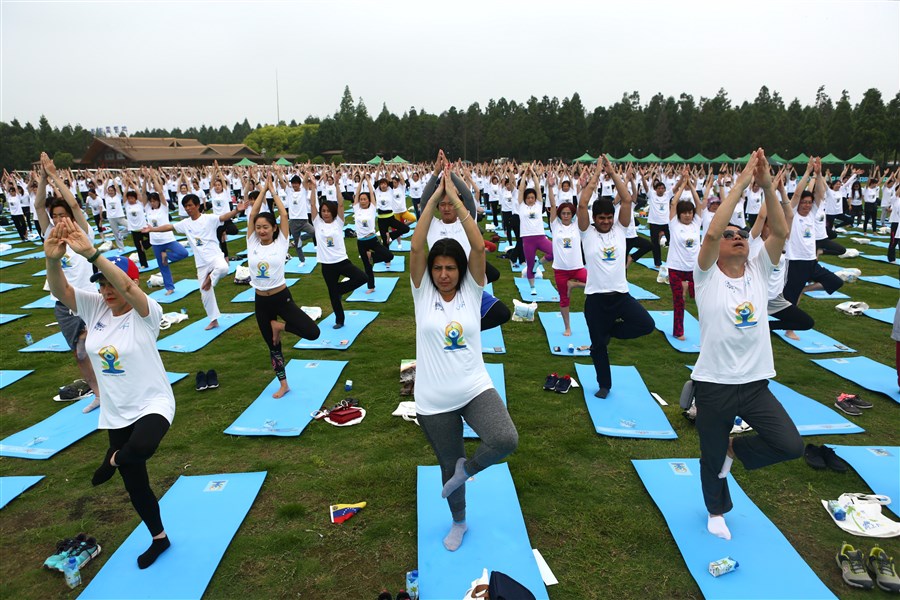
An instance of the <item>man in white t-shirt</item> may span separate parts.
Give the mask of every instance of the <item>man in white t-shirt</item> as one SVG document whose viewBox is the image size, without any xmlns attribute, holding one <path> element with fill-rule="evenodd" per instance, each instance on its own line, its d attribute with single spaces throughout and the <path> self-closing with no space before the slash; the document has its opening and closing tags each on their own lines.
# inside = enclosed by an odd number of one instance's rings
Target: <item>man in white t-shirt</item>
<svg viewBox="0 0 900 600">
<path fill-rule="evenodd" d="M 310 197 L 315 201 L 315 186 L 314 179 L 308 175 L 305 186 L 300 175 L 293 175 L 287 185 L 279 171 L 280 183 L 285 191 L 284 204 L 288 211 L 290 234 L 299 259 L 301 263 L 305 262 L 305 257 L 302 251 L 302 234 L 306 233 L 315 244 L 315 227 L 309 222 L 310 206 Z"/>
<path fill-rule="evenodd" d="M 800 457 L 804 446 L 796 427 L 781 404 L 768 389 L 768 379 L 775 376 L 767 316 L 768 283 L 770 275 L 780 259 L 788 228 L 776 195 L 765 155 L 761 149 L 754 153 L 715 215 L 705 235 L 694 271 L 697 304 L 701 333 L 701 350 L 692 375 L 697 412 L 696 427 L 700 444 L 701 485 L 708 514 L 708 532 L 725 539 L 732 538 L 723 516 L 733 508 L 726 478 L 735 457 L 749 470 Z M 768 215 L 769 235 L 764 249 L 749 261 L 749 233 L 728 221 L 753 176 L 763 189 Z M 736 416 L 741 416 L 758 433 L 737 438 L 729 437 Z"/>
</svg>

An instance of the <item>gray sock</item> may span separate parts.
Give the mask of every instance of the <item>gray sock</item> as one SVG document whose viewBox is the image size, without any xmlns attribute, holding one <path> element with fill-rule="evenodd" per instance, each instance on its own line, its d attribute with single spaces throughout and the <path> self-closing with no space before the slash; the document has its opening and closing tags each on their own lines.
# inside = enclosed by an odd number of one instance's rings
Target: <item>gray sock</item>
<svg viewBox="0 0 900 600">
<path fill-rule="evenodd" d="M 449 532 L 443 541 L 443 545 L 447 550 L 452 552 L 457 550 L 462 543 L 463 537 L 467 530 L 467 526 L 465 521 L 459 522 L 454 521 Z"/>
<path fill-rule="evenodd" d="M 595 397 L 601 398 L 603 399 L 607 398 L 608 395 L 610 390 L 606 388 L 601 388 L 595 393 Z"/>
<path fill-rule="evenodd" d="M 442 491 L 442 497 L 446 498 L 450 495 L 457 489 L 464 484 L 469 477 L 465 470 L 466 457 L 460 457 L 456 463 L 454 475 L 444 484 Z"/>
</svg>

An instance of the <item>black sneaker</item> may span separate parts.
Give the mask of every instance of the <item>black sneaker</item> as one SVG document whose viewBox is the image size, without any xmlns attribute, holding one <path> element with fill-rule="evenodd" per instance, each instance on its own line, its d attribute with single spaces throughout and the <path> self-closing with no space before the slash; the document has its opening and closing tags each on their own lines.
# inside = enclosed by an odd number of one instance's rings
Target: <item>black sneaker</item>
<svg viewBox="0 0 900 600">
<path fill-rule="evenodd" d="M 873 408 L 873 404 L 863 399 L 860 396 L 853 394 L 854 395 L 842 393 L 836 400 L 843 400 L 850 403 L 857 408 L 862 409 L 868 409 Z"/>
<path fill-rule="evenodd" d="M 831 469 L 837 472 L 846 472 L 849 468 L 848 464 L 838 456 L 832 448 L 822 445 L 820 452 L 821 456 L 826 466 Z"/>
<path fill-rule="evenodd" d="M 216 371 L 215 370 L 211 370 L 206 373 L 207 387 L 210 389 L 215 389 L 219 387 L 219 384 Z"/>
<path fill-rule="evenodd" d="M 565 394 L 571 389 L 572 383 L 570 375 L 566 375 L 560 378 L 559 378 L 555 386 L 555 391 L 558 393 Z"/>
<path fill-rule="evenodd" d="M 554 391 L 559 380 L 558 374 L 554 373 L 550 373 L 547 377 L 543 386 L 543 391 Z"/>
<path fill-rule="evenodd" d="M 202 391 L 208 389 L 207 374 L 202 371 L 198 371 L 196 378 L 196 385 L 195 387 L 196 391 Z"/>
<path fill-rule="evenodd" d="M 862 414 L 862 411 L 849 401 L 849 400 L 842 396 L 838 396 L 834 404 L 833 405 L 843 412 L 849 415 L 854 416 L 858 416 Z"/>
<path fill-rule="evenodd" d="M 813 468 L 819 470 L 826 469 L 827 465 L 821 451 L 825 448 L 821 448 L 813 444 L 808 444 L 805 446 L 804 457 L 808 465 Z"/>
</svg>

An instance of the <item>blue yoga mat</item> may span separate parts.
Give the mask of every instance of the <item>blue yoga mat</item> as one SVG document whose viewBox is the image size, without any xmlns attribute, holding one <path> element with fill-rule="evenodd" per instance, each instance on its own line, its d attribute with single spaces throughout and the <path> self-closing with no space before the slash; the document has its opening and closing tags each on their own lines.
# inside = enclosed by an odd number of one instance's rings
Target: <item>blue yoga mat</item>
<svg viewBox="0 0 900 600">
<path fill-rule="evenodd" d="M 148 266 L 146 267 L 141 266 L 139 263 L 136 263 L 138 267 L 140 273 L 143 273 L 155 270 L 158 268 L 158 264 L 157 259 L 153 258 L 148 260 Z"/>
<path fill-rule="evenodd" d="M 161 304 L 169 304 L 181 300 L 191 293 L 199 290 L 199 283 L 197 279 L 183 279 L 178 281 L 174 285 L 175 289 L 173 294 L 167 295 L 165 289 L 158 290 L 150 294 L 149 297 L 154 299 Z"/>
<path fill-rule="evenodd" d="M 875 494 L 886 495 L 891 498 L 891 503 L 886 506 L 896 515 L 900 516 L 900 446 L 852 446 L 834 445 L 828 444 L 839 456 L 849 463 Z"/>
<path fill-rule="evenodd" d="M 100 411 L 93 411 L 86 414 L 81 411 L 94 400 L 93 394 L 82 399 L 75 401 L 38 423 L 0 441 L 0 456 L 42 460 L 49 458 L 97 429 Z M 173 384 L 187 376 L 186 373 L 167 373 L 169 383 Z"/>
<path fill-rule="evenodd" d="M 881 285 L 895 289 L 900 289 L 900 282 L 897 277 L 886 275 L 879 275 L 877 276 L 864 276 L 859 278 L 860 280 L 875 284 Z"/>
<path fill-rule="evenodd" d="M 390 268 L 387 268 L 383 262 L 375 263 L 373 266 L 373 273 L 400 273 L 405 272 L 405 256 L 395 256 L 390 264 Z"/>
<path fill-rule="evenodd" d="M 505 342 L 502 333 L 501 325 L 486 331 L 481 331 L 482 354 L 505 354 L 506 352 Z"/>
<path fill-rule="evenodd" d="M 0 325 L 2 325 L 16 320 L 24 317 L 29 316 L 26 314 L 0 314 Z"/>
<path fill-rule="evenodd" d="M 318 349 L 347 350 L 359 335 L 378 315 L 378 311 L 361 311 L 345 311 L 345 320 L 344 327 L 340 329 L 333 329 L 335 322 L 335 317 L 333 313 L 319 323 L 320 337 L 316 340 L 300 339 L 293 347 L 297 349 Z"/>
<path fill-rule="evenodd" d="M 647 268 L 656 271 L 660 270 L 655 265 L 652 258 L 644 257 L 634 262 Z M 661 264 L 665 265 L 665 261 Z"/>
<path fill-rule="evenodd" d="M 316 257 L 312 256 L 313 257 L 307 257 L 302 265 L 297 257 L 292 258 L 285 264 L 284 269 L 285 274 L 310 274 L 318 263 Z"/>
<path fill-rule="evenodd" d="M 699 323 L 693 315 L 686 311 L 684 314 L 684 334 L 685 340 L 678 340 L 672 335 L 674 323 L 674 314 L 670 311 L 649 311 L 650 316 L 653 318 L 656 328 L 664 334 L 666 339 L 673 348 L 683 353 L 699 353 L 700 349 L 700 328 Z"/>
<path fill-rule="evenodd" d="M 629 290 L 630 295 L 637 300 L 658 300 L 659 296 L 651 292 L 629 282 L 628 284 Z"/>
<path fill-rule="evenodd" d="M 39 476 L 8 476 L 0 477 L 0 509 L 4 508 L 6 505 L 26 490 L 45 477 L 41 475 Z"/>
<path fill-rule="evenodd" d="M 864 433 L 864 429 L 824 404 L 797 392 L 790 388 L 773 380 L 769 380 L 769 389 L 784 407 L 786 411 L 802 436 Z"/>
<path fill-rule="evenodd" d="M 388 245 L 386 248 L 392 252 L 411 252 L 411 241 L 407 239 L 401 237 L 399 245 L 397 240 L 395 240 Z"/>
<path fill-rule="evenodd" d="M 894 368 L 884 365 L 864 356 L 857 357 L 811 360 L 822 367 L 866 389 L 883 394 L 896 402 L 900 403 L 900 392 L 897 385 L 897 374 Z"/>
<path fill-rule="evenodd" d="M 42 339 L 30 345 L 19 349 L 19 352 L 72 352 L 61 331 Z"/>
<path fill-rule="evenodd" d="M 596 432 L 604 436 L 655 439 L 674 439 L 678 437 L 661 408 L 651 395 L 635 366 L 611 366 L 613 386 L 607 398 L 601 399 L 594 396 L 599 387 L 596 381 L 596 373 L 593 366 L 575 363 L 576 373 L 583 390 L 587 408 Z"/>
<path fill-rule="evenodd" d="M 815 330 L 808 330 L 795 332 L 800 339 L 795 341 L 787 337 L 784 331 L 779 330 L 771 332 L 795 348 L 807 354 L 814 354 L 840 352 L 855 353 L 855 350 L 844 345 L 830 337 L 822 333 Z"/>
<path fill-rule="evenodd" d="M 256 291 L 253 287 L 249 287 L 234 297 L 231 301 L 232 303 L 251 302 L 255 302 Z M 285 278 L 285 284 L 290 287 L 300 280 L 296 278 Z"/>
<path fill-rule="evenodd" d="M 885 255 L 861 254 L 859 256 L 868 260 L 881 262 L 888 263 L 887 256 Z"/>
<path fill-rule="evenodd" d="M 122 250 L 118 250 L 114 245 L 113 248 L 103 253 L 103 256 L 110 259 L 114 257 L 122 255 L 127 256 L 136 250 L 135 248 L 130 246 L 125 246 Z"/>
<path fill-rule="evenodd" d="M 522 277 L 515 277 L 514 281 L 520 296 L 525 302 L 549 302 L 558 303 L 560 298 L 558 293 L 549 280 L 545 279 L 534 279 L 536 295 L 531 295 L 531 288 L 527 279 Z"/>
<path fill-rule="evenodd" d="M 851 297 L 839 291 L 834 292 L 830 294 L 824 290 L 817 290 L 805 292 L 805 295 L 810 298 L 819 299 L 831 300 L 848 299 Z"/>
<path fill-rule="evenodd" d="M 291 390 L 281 398 L 276 399 L 271 396 L 281 387 L 279 380 L 275 377 L 257 398 L 224 432 L 231 435 L 252 436 L 279 436 L 284 437 L 299 436 L 312 419 L 311 414 L 322 407 L 328 395 L 340 377 L 343 369 L 348 363 L 344 361 L 304 361 L 292 358 L 285 367 L 286 374 Z"/>
<path fill-rule="evenodd" d="M 222 313 L 218 319 L 219 327 L 209 330 L 204 330 L 208 323 L 208 319 L 203 319 L 195 322 L 173 334 L 157 341 L 158 350 L 163 351 L 189 353 L 200 349 L 233 326 L 255 313 Z"/>
<path fill-rule="evenodd" d="M 896 312 L 896 307 L 887 307 L 889 308 L 873 309 L 869 309 L 862 313 L 873 319 L 889 324 L 893 324 L 894 317 Z"/>
<path fill-rule="evenodd" d="M 4 250 L 0 250 L 0 257 L 4 257 L 20 253 L 30 249 L 30 247 L 26 246 L 21 248 L 12 247 Z M 18 256 L 17 259 L 22 258 L 26 258 L 23 256 Z"/>
<path fill-rule="evenodd" d="M 16 260 L 27 259 L 32 259 L 45 258 L 44 250 L 38 250 L 27 254 L 14 256 Z"/>
<path fill-rule="evenodd" d="M 511 268 L 513 272 L 520 273 L 527 268 L 527 263 L 522 263 L 510 262 Z M 534 266 L 532 270 L 533 273 L 542 272 L 546 271 L 541 261 L 535 260 Z"/>
<path fill-rule="evenodd" d="M 834 273 L 845 269 L 847 267 L 842 267 L 819 261 L 819 265 L 831 272 Z"/>
<path fill-rule="evenodd" d="M 470 586 L 472 580 L 480 576 L 484 568 L 503 572 L 521 583 L 540 600 L 549 599 L 536 563 L 511 475 L 507 463 L 492 466 L 478 474 L 466 484 L 467 516 L 468 530 L 459 549 L 449 553 L 443 546 L 442 541 L 449 529 L 452 520 L 446 500 L 441 497 L 441 475 L 439 466 L 417 466 L 417 509 L 419 596 L 421 600 L 444 600 L 450 598 L 462 598 Z"/>
<path fill-rule="evenodd" d="M 374 279 L 375 283 L 375 290 L 371 293 L 365 293 L 369 290 L 366 285 L 360 287 L 353 291 L 347 298 L 347 302 L 361 302 L 382 303 L 387 301 L 395 288 L 399 279 L 398 277 L 379 277 Z"/>
<path fill-rule="evenodd" d="M 570 312 L 570 320 L 571 336 L 567 337 L 563 335 L 564 327 L 561 312 L 539 312 L 538 316 L 547 336 L 551 354 L 561 356 L 589 356 L 591 342 L 583 312 Z M 573 352 L 569 352 L 567 347 L 571 344 L 574 348 Z"/>
<path fill-rule="evenodd" d="M 307 254 L 316 254 L 316 250 L 315 243 L 314 245 L 311 241 L 306 243 L 301 247 L 302 251 Z"/>
<path fill-rule="evenodd" d="M 15 289 L 26 287 L 30 286 L 27 284 L 21 284 L 1 282 L 0 285 L 0 293 L 1 293 Z"/>
<path fill-rule="evenodd" d="M 836 599 L 777 528 L 747 496 L 730 474 L 728 483 L 734 508 L 725 518 L 733 537 L 728 541 L 715 537 L 706 530 L 707 515 L 701 491 L 699 459 L 670 458 L 651 460 L 631 460 L 646 489 L 660 510 L 689 570 L 705 598 L 728 600 L 790 598 L 795 600 L 808 599 Z M 708 571 L 708 563 L 729 556 L 740 564 L 736 571 L 714 578 Z M 778 568 L 771 568 L 776 556 Z"/>
<path fill-rule="evenodd" d="M 20 262 L 10 261 L 3 260 L 0 260 L 0 269 L 1 269 L 12 266 L 17 266 L 23 263 Z"/>
<path fill-rule="evenodd" d="M 160 500 L 161 518 L 172 538 L 172 546 L 161 555 L 150 569 L 139 570 L 136 559 L 149 545 L 149 534 L 142 523 L 124 541 L 79 596 L 79 600 L 126 600 L 144 598 L 179 600 L 200 599 L 230 543 L 253 504 L 265 480 L 266 472 L 230 473 L 180 477 Z"/>
<path fill-rule="evenodd" d="M 868 245 L 880 248 L 887 249 L 889 248 L 889 244 L 888 242 L 880 241 L 870 241 Z"/>
<path fill-rule="evenodd" d="M 41 298 L 19 308 L 28 310 L 33 309 L 51 309 L 55 307 L 56 301 L 49 295 Z"/>
<path fill-rule="evenodd" d="M 486 370 L 491 379 L 498 394 L 505 405 L 507 404 L 504 365 L 500 363 L 485 363 Z M 469 439 L 478 439 L 478 436 L 464 420 L 463 425 L 463 437 Z"/>
<path fill-rule="evenodd" d="M 34 370 L 0 370 L 0 390 L 14 383 L 32 373 Z"/>
</svg>

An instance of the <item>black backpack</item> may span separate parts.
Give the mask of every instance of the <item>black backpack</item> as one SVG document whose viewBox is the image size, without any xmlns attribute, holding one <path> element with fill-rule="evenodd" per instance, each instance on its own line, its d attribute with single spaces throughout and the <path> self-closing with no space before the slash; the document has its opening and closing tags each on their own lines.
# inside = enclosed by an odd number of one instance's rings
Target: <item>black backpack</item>
<svg viewBox="0 0 900 600">
<path fill-rule="evenodd" d="M 535 600 L 535 596 L 523 585 L 509 576 L 499 571 L 493 571 L 490 576 L 489 585 L 489 596 L 491 600 Z"/>
</svg>

